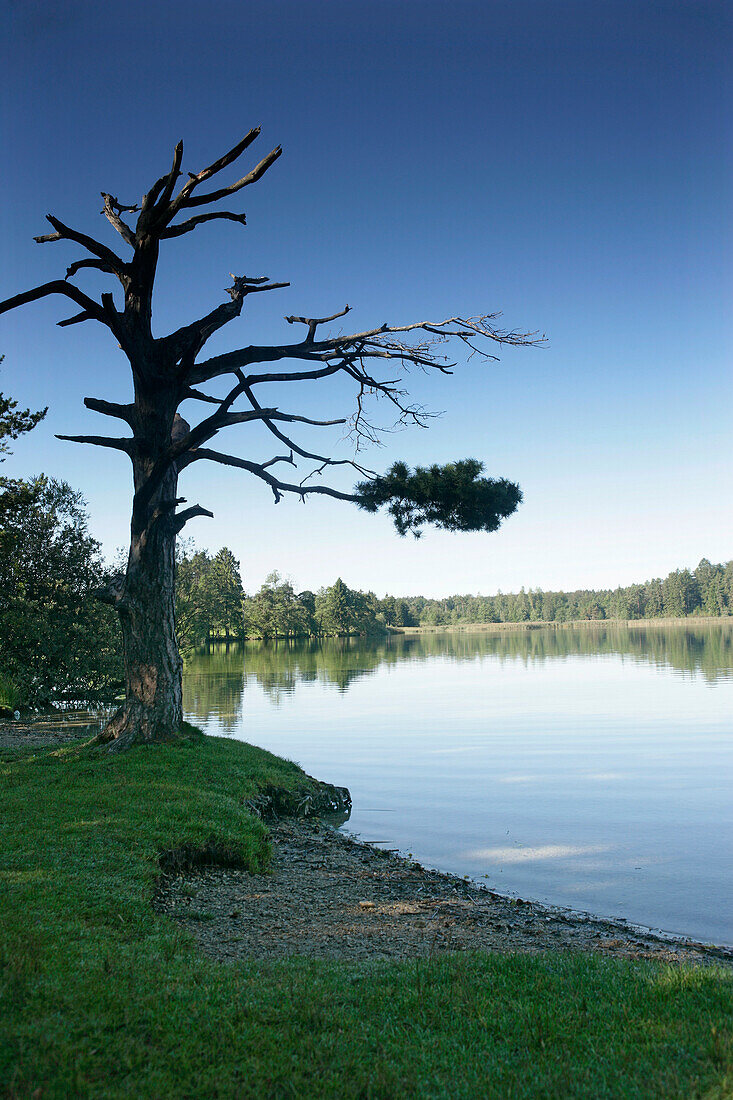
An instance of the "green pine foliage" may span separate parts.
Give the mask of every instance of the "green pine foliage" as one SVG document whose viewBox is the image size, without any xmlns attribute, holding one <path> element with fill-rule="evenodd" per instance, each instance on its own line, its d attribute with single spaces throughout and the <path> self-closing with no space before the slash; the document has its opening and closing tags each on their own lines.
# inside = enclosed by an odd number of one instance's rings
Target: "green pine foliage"
<svg viewBox="0 0 733 1100">
<path fill-rule="evenodd" d="M 384 619 L 379 614 L 379 602 L 373 593 L 364 593 L 349 588 L 340 577 L 331 587 L 321 589 L 316 593 L 306 591 L 296 594 L 290 581 L 282 579 L 277 572 L 272 572 L 255 596 L 246 600 L 244 613 L 246 635 L 266 640 L 284 638 L 365 635 L 383 633 L 385 629 Z"/>
<path fill-rule="evenodd" d="M 19 436 L 32 430 L 45 416 L 47 412 L 47 408 L 33 412 L 28 409 L 19 410 L 17 401 L 0 392 L 0 456 L 9 452 L 9 440 L 16 440 Z M 5 356 L 0 356 L 1 364 Z M 5 461 L 1 457 L 0 461 Z"/>
<path fill-rule="evenodd" d="M 376 615 L 377 603 L 373 595 L 350 589 L 339 577 L 332 587 L 320 591 L 316 598 L 316 617 L 320 634 L 325 635 L 346 636 L 352 634 L 365 634 L 372 633 L 380 626 Z"/>
<path fill-rule="evenodd" d="M 297 596 L 290 581 L 284 579 L 274 570 L 267 578 L 255 596 L 246 601 L 244 612 L 245 631 L 249 634 L 267 640 L 271 638 L 303 636 L 307 636 L 317 632 L 315 620 L 308 608 Z"/>
<path fill-rule="evenodd" d="M 228 548 L 224 547 L 213 557 L 206 551 L 194 551 L 191 546 L 181 543 L 178 548 L 176 586 L 176 631 L 180 648 L 185 652 L 198 645 L 204 644 L 213 639 L 229 640 L 242 637 L 244 593 L 239 562 Z"/>
<path fill-rule="evenodd" d="M 410 531 L 418 538 L 425 523 L 450 531 L 496 531 L 503 520 L 515 512 L 522 499 L 520 487 L 506 479 L 480 478 L 484 465 L 473 458 L 441 466 L 417 467 L 413 473 L 405 463 L 397 462 L 385 474 L 359 484 L 355 489 L 360 507 L 372 514 L 385 504 L 401 536 Z"/>
</svg>

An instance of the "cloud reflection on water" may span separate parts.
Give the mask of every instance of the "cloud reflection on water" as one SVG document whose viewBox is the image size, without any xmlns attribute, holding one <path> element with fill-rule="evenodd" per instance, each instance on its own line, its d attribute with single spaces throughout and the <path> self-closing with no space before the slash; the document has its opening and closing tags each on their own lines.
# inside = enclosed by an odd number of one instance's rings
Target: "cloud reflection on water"
<svg viewBox="0 0 733 1100">
<path fill-rule="evenodd" d="M 532 847 L 528 846 L 514 847 L 516 846 L 496 847 L 472 850 L 464 854 L 473 859 L 497 863 L 512 864 L 601 854 L 610 852 L 615 849 L 609 845 L 564 845 L 556 844 Z"/>
</svg>

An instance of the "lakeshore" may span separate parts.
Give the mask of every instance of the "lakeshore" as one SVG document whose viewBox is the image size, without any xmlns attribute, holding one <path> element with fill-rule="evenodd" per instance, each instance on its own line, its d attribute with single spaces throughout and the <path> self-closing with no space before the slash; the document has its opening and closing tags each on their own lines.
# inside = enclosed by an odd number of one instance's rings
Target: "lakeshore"
<svg viewBox="0 0 733 1100">
<path fill-rule="evenodd" d="M 360 846 L 320 825 L 286 821 L 268 828 L 255 811 L 279 792 L 293 804 L 315 803 L 322 786 L 285 760 L 250 745 L 211 737 L 137 749 L 122 758 L 78 743 L 2 748 L 4 844 L 0 864 L 0 957 L 3 1009 L 0 1019 L 0 1072 L 7 1097 L 72 1096 L 104 1099 L 142 1096 L 301 1097 L 537 1097 L 723 1097 L 733 1080 L 733 1043 L 728 1026 L 733 1006 L 731 965 L 689 945 L 665 958 L 625 928 L 621 946 L 597 941 L 592 950 L 549 944 L 560 926 L 547 921 L 544 941 L 530 932 L 539 910 L 486 898 L 495 911 L 487 924 L 473 888 Z M 184 891 L 237 874 L 236 889 L 262 895 L 256 917 L 265 945 L 220 962 L 202 943 L 203 930 L 228 925 L 225 947 L 231 950 L 239 916 L 227 896 L 220 905 Z M 288 903 L 321 946 L 335 935 L 312 900 L 325 881 L 359 911 L 332 913 L 351 952 L 315 958 L 286 931 Z M 313 892 L 289 900 L 275 885 L 288 850 L 288 865 Z M 506 949 L 459 947 L 472 922 Z M 182 894 L 171 912 L 165 912 L 165 875 Z M 368 921 L 378 950 L 353 951 L 363 942 Z M 404 934 L 405 951 L 388 954 Z M 512 935 L 527 934 L 526 950 Z"/>
<path fill-rule="evenodd" d="M 424 868 L 408 857 L 373 846 L 317 820 L 286 818 L 269 824 L 273 858 L 265 875 L 234 869 L 204 869 L 164 877 L 153 906 L 191 932 L 203 953 L 221 962 L 294 956 L 333 960 L 430 959 L 438 955 L 457 952 L 525 953 L 583 951 L 616 958 L 653 960 L 671 964 L 702 965 L 717 961 L 733 969 L 733 949 L 668 935 L 613 920 L 498 894 L 468 879 Z"/>
<path fill-rule="evenodd" d="M 457 951 L 526 952 L 581 950 L 613 957 L 698 965 L 718 961 L 733 969 L 733 947 L 705 943 L 590 914 L 497 893 L 467 878 L 426 868 L 398 851 L 387 850 L 336 829 L 328 819 L 320 820 L 318 814 L 273 813 L 273 792 L 263 800 L 250 800 L 250 808 L 268 824 L 273 859 L 265 872 L 259 874 L 240 868 L 199 866 L 162 874 L 152 907 L 187 929 L 207 956 L 222 961 L 294 956 L 337 959 L 410 959 Z M 0 747 L 30 748 L 57 747 L 94 735 L 101 722 L 85 711 L 59 719 L 46 716 L 22 723 L 0 725 Z M 283 804 L 284 810 L 297 809 L 297 802 Z M 313 808 L 312 797 L 304 805 Z"/>
</svg>

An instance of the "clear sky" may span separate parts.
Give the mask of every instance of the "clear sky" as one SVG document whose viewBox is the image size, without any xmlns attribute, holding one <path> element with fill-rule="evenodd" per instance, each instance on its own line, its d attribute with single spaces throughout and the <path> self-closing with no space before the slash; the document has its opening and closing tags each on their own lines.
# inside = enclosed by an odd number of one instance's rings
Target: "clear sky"
<svg viewBox="0 0 733 1100">
<path fill-rule="evenodd" d="M 255 125 L 263 126 L 250 164 L 278 143 L 285 152 L 263 181 L 239 195 L 249 226 L 218 222 L 170 242 L 160 267 L 155 323 L 160 334 L 224 301 L 229 271 L 292 282 L 289 289 L 249 299 L 245 313 L 210 343 L 210 352 L 293 337 L 284 314 L 324 315 L 351 303 L 353 326 L 502 311 L 507 326 L 547 333 L 543 349 L 506 349 L 497 364 L 459 357 L 453 378 L 409 375 L 412 397 L 444 415 L 429 428 L 392 435 L 366 461 L 381 470 L 400 457 L 413 464 L 472 456 L 523 486 L 525 503 L 497 534 L 397 536 L 390 522 L 331 500 L 273 502 L 268 487 L 240 472 L 204 463 L 183 475 L 182 493 L 216 512 L 185 529 L 201 547 L 230 546 L 241 561 L 245 587 L 255 589 L 273 567 L 314 589 L 341 575 L 350 586 L 403 594 L 617 586 L 733 554 L 731 416 L 731 55 L 733 11 L 726 2 L 614 0 L 384 0 L 175 3 L 5 2 L 2 31 L 2 298 L 58 276 L 82 253 L 66 243 L 35 245 L 47 212 L 112 243 L 116 236 L 99 214 L 102 189 L 133 203 L 169 165 L 175 141 L 185 139 L 184 170 L 198 171 Z M 101 325 L 54 326 L 70 312 L 64 299 L 50 298 L 0 318 L 1 388 L 29 406 L 50 405 L 47 420 L 17 445 L 2 472 L 21 477 L 41 470 L 66 479 L 88 499 L 92 529 L 110 557 L 128 535 L 131 472 L 123 455 L 58 441 L 55 432 L 107 432 L 110 421 L 82 408 L 85 395 L 128 400 L 132 386 L 126 362 Z M 324 383 L 267 397 L 284 410 L 334 415 L 351 409 L 346 389 Z M 221 448 L 264 460 L 262 438 L 244 426 L 221 438 Z M 76 282 L 91 291 L 97 284 L 82 272 Z"/>
</svg>

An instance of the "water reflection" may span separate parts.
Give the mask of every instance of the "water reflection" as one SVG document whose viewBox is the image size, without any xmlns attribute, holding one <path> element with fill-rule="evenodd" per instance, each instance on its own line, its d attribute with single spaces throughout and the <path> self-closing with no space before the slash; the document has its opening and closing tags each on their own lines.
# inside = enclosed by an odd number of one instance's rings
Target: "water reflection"
<svg viewBox="0 0 733 1100">
<path fill-rule="evenodd" d="M 215 715 L 225 732 L 233 732 L 242 724 L 243 692 L 246 683 L 258 684 L 276 707 L 302 683 L 318 682 L 343 694 L 354 683 L 384 667 L 404 662 L 429 660 L 523 662 L 527 665 L 576 657 L 620 656 L 685 675 L 700 675 L 709 683 L 733 677 L 733 624 L 692 626 L 687 622 L 663 627 L 613 625 L 593 627 L 525 628 L 498 633 L 460 632 L 413 635 L 392 635 L 381 638 L 348 638 L 267 643 L 254 642 L 229 647 L 219 646 L 192 656 L 186 663 L 183 704 L 188 714 L 203 723 Z"/>
</svg>

